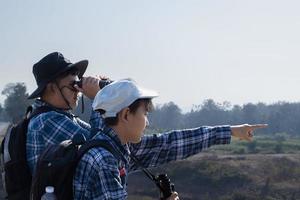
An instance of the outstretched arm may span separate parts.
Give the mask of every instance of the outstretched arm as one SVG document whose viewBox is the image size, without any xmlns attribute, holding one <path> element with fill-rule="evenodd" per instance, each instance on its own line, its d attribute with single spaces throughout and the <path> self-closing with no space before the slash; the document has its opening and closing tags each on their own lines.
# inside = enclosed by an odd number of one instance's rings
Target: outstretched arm
<svg viewBox="0 0 300 200">
<path fill-rule="evenodd" d="M 206 149 L 213 145 L 224 144 L 229 144 L 231 140 L 231 136 L 250 141 L 253 136 L 253 131 L 258 128 L 264 128 L 268 125 L 263 124 L 253 125 L 243 124 L 245 125 L 225 126 L 217 126 L 213 127 L 205 126 L 192 129 L 179 130 L 175 131 L 171 131 L 163 134 L 159 134 L 149 135 L 143 137 L 140 143 L 130 145 L 131 153 L 135 155 L 140 160 L 144 167 L 152 167 L 166 163 L 171 161 L 183 159 L 196 154 L 200 152 L 204 149 Z M 131 171 L 139 168 L 133 163 L 131 166 Z"/>
<path fill-rule="evenodd" d="M 229 144 L 231 139 L 231 131 L 230 126 L 218 126 L 214 127 L 205 126 L 197 128 L 171 131 L 166 133 L 150 135 L 143 136 L 140 143 L 130 145 L 130 149 L 131 153 L 135 155 L 140 160 L 144 167 L 152 167 L 166 163 L 171 161 L 183 159 L 196 154 L 200 152 L 204 149 L 206 149 L 213 145 L 224 144 Z M 138 168 L 134 164 L 131 166 L 131 170 L 134 170 Z"/>
</svg>

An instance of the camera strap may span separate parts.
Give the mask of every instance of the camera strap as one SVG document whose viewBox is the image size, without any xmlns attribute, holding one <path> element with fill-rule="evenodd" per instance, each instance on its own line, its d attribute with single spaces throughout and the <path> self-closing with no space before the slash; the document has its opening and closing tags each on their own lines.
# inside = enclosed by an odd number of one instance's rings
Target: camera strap
<svg viewBox="0 0 300 200">
<path fill-rule="evenodd" d="M 165 191 L 164 190 L 160 184 L 158 179 L 151 171 L 144 167 L 135 155 L 131 154 L 130 153 L 130 157 L 135 164 L 141 168 L 141 169 L 148 178 L 155 183 L 155 184 L 161 191 Z"/>
<path fill-rule="evenodd" d="M 159 189 L 159 190 L 163 192 L 164 190 L 162 186 L 160 184 L 158 177 L 157 177 L 149 170 L 143 166 L 143 165 L 136 156 L 130 153 L 129 155 L 131 160 L 143 171 L 147 178 L 148 177 Z M 119 151 L 121 150 L 116 149 L 121 155 L 123 154 Z"/>
</svg>

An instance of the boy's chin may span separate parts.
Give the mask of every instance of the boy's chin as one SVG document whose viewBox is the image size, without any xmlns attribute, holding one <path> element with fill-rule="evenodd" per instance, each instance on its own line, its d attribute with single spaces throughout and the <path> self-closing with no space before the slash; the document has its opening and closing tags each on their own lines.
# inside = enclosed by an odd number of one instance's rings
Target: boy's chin
<svg viewBox="0 0 300 200">
<path fill-rule="evenodd" d="M 141 140 L 141 138 L 137 138 L 135 139 L 134 139 L 130 142 L 134 144 L 135 144 L 140 142 Z"/>
</svg>

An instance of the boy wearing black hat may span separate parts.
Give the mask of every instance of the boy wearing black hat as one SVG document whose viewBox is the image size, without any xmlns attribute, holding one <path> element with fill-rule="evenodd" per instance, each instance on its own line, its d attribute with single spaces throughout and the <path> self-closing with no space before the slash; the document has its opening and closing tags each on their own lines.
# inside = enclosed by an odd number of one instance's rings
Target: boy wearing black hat
<svg viewBox="0 0 300 200">
<path fill-rule="evenodd" d="M 36 109 L 43 106 L 49 107 L 51 111 L 40 114 L 32 118 L 28 126 L 28 131 L 26 145 L 27 162 L 32 173 L 34 172 L 38 157 L 47 145 L 53 144 L 57 144 L 64 140 L 69 139 L 76 133 L 83 133 L 88 139 L 90 136 L 91 128 L 100 126 L 100 121 L 101 119 L 96 112 L 93 112 L 90 119 L 90 124 L 88 124 L 74 116 L 69 110 L 76 108 L 79 97 L 79 90 L 92 100 L 99 90 L 99 78 L 89 77 L 83 78 L 83 74 L 84 74 L 88 65 L 88 60 L 83 60 L 76 63 L 72 63 L 59 52 L 53 52 L 43 58 L 33 66 L 33 71 L 38 87 L 29 97 L 30 99 L 37 98 L 34 103 L 33 107 Z M 75 83 L 80 79 L 82 79 L 82 85 L 80 89 Z"/>
</svg>

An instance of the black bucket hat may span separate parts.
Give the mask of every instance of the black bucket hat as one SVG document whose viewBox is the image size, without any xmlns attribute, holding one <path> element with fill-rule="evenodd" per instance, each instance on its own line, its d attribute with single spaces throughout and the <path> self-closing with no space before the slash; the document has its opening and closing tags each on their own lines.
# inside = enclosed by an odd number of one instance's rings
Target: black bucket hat
<svg viewBox="0 0 300 200">
<path fill-rule="evenodd" d="M 88 60 L 83 60 L 75 63 L 71 63 L 69 60 L 64 57 L 62 53 L 58 52 L 54 52 L 49 54 L 40 60 L 40 61 L 33 65 L 33 72 L 38 88 L 27 98 L 31 99 L 39 97 L 44 89 L 45 89 L 46 85 L 53 80 L 54 80 L 61 74 L 65 72 L 74 68 L 76 68 L 79 72 L 78 77 L 81 78 L 85 72 L 88 65 Z"/>
</svg>

